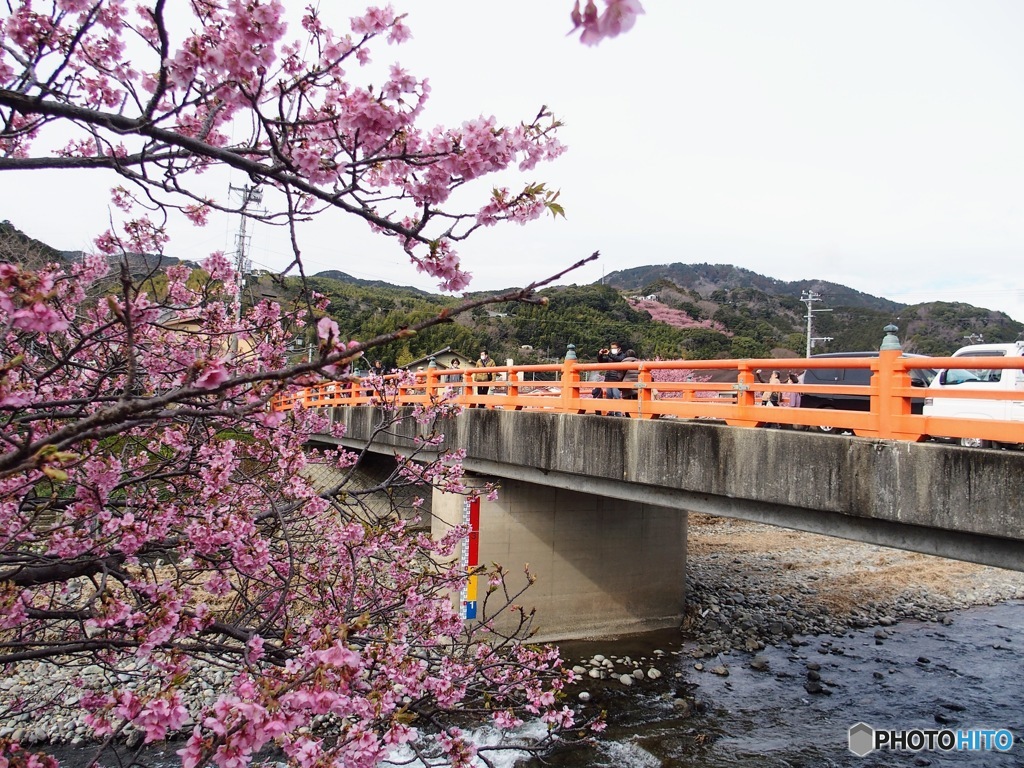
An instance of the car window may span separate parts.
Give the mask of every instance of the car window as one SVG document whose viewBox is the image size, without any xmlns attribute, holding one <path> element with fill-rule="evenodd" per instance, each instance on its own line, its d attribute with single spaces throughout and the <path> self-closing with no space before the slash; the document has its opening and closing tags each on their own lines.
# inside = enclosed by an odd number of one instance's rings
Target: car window
<svg viewBox="0 0 1024 768">
<path fill-rule="evenodd" d="M 911 369 L 907 372 L 910 377 L 912 386 L 921 387 L 927 387 L 935 377 L 937 372 L 933 369 Z"/>
<path fill-rule="evenodd" d="M 856 368 L 846 369 L 843 385 L 869 385 L 872 374 L 871 369 Z"/>
<path fill-rule="evenodd" d="M 948 385 L 957 385 L 969 382 L 977 382 L 981 380 L 976 371 L 961 369 L 949 369 L 942 374 L 941 383 Z"/>
<path fill-rule="evenodd" d="M 810 384 L 834 384 L 842 380 L 843 369 L 834 368 L 832 369 L 808 369 L 805 374 L 805 383 Z"/>
<path fill-rule="evenodd" d="M 986 382 L 997 382 L 1001 381 L 1003 369 L 964 369 L 960 372 L 973 375 L 975 381 Z M 1005 352 L 1001 351 L 979 351 L 964 354 L 959 356 L 964 358 L 975 357 L 988 357 L 1005 356 Z M 946 383 L 952 383 L 949 376 L 947 373 Z"/>
</svg>

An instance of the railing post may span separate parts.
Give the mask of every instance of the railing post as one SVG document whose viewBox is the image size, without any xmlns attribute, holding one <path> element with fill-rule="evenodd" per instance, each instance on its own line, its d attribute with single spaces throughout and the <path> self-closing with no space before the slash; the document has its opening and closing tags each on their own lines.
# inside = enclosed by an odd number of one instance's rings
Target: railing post
<svg viewBox="0 0 1024 768">
<path fill-rule="evenodd" d="M 578 362 L 575 345 L 568 344 L 561 374 L 561 390 L 562 412 L 580 412 L 576 409 L 571 407 L 572 402 L 579 399 L 580 395 L 579 389 L 580 377 L 579 372 L 576 366 Z"/>
<path fill-rule="evenodd" d="M 425 393 L 427 397 L 427 403 L 436 399 L 436 391 L 439 381 L 437 360 L 432 356 L 428 360 L 425 379 Z"/>
<path fill-rule="evenodd" d="M 921 440 L 922 436 L 900 430 L 897 423 L 900 417 L 911 415 L 911 400 L 897 391 L 911 386 L 911 380 L 907 371 L 899 365 L 898 361 L 902 354 L 902 346 L 896 334 L 899 328 L 891 324 L 883 329 L 886 334 L 879 349 L 879 355 L 871 384 L 871 410 L 878 416 L 876 436 L 887 439 L 902 439 Z"/>
<path fill-rule="evenodd" d="M 638 388 L 636 393 L 637 399 L 638 415 L 642 418 L 652 418 L 650 411 L 646 406 L 650 403 L 653 398 L 652 386 L 653 382 L 653 375 L 652 371 L 644 367 L 644 363 L 640 363 L 638 374 Z"/>
<path fill-rule="evenodd" d="M 760 412 L 761 408 L 757 404 L 759 395 L 753 388 L 756 383 L 754 375 L 750 369 L 750 365 L 745 361 L 740 361 L 737 366 L 737 381 L 733 389 L 735 396 L 734 404 L 726 407 L 736 414 L 733 418 L 726 418 L 726 423 L 731 426 L 753 427 L 763 423 Z M 750 413 L 756 414 L 754 419 L 748 418 Z"/>
<path fill-rule="evenodd" d="M 749 367 L 740 367 L 737 376 L 737 382 L 734 388 L 735 396 L 735 404 L 739 406 L 755 406 L 758 395 L 754 390 L 755 378 Z"/>
<path fill-rule="evenodd" d="M 517 410 L 522 410 L 522 405 L 518 404 L 517 400 L 519 396 L 519 383 L 523 372 L 515 370 L 510 370 L 507 374 L 507 382 L 506 395 L 509 399 L 512 409 Z"/>
</svg>

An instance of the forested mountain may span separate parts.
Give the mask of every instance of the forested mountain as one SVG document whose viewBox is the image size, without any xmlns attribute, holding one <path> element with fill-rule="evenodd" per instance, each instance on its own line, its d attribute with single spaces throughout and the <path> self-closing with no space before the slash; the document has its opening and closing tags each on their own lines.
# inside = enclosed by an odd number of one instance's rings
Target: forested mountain
<svg viewBox="0 0 1024 768">
<path fill-rule="evenodd" d="M 448 346 L 474 358 L 480 345 L 486 345 L 495 359 L 530 363 L 563 359 L 568 345 L 573 343 L 580 359 L 593 360 L 597 351 L 614 340 L 646 357 L 695 358 L 803 356 L 806 348 L 806 304 L 800 300 L 803 293 L 812 290 L 823 298 L 814 308 L 831 310 L 814 314 L 813 336 L 832 339 L 815 343 L 814 352 L 877 350 L 887 324 L 894 323 L 906 351 L 937 355 L 951 354 L 972 334 L 988 341 L 1011 341 L 1024 331 L 1024 325 L 1001 313 L 957 303 L 935 302 L 909 306 L 823 281 L 783 282 L 727 265 L 674 265 L 670 268 L 645 267 L 620 280 L 621 272 L 610 275 L 599 284 L 546 288 L 547 305 L 508 304 L 482 309 L 381 350 L 380 356 L 388 365 L 400 365 Z M 315 288 L 333 299 L 329 311 L 352 337 L 365 338 L 407 325 L 455 303 L 454 299 L 392 287 L 380 288 L 333 280 L 319 275 L 312 278 Z M 641 272 L 650 282 L 636 279 Z M 688 283 L 679 284 L 669 274 Z"/>
<path fill-rule="evenodd" d="M 574 344 L 580 360 L 593 360 L 598 350 L 614 340 L 648 358 L 799 357 L 805 353 L 807 307 L 800 297 L 810 290 L 821 297 L 814 315 L 813 336 L 831 338 L 814 344 L 814 353 L 878 349 L 887 324 L 894 323 L 906 352 L 949 355 L 971 335 L 991 342 L 1011 341 L 1024 331 L 1024 325 L 1003 314 L 961 303 L 934 302 L 908 306 L 821 280 L 785 282 L 729 265 L 677 264 L 639 267 L 609 274 L 600 283 L 546 288 L 547 305 L 505 304 L 482 308 L 377 350 L 373 355 L 388 366 L 403 365 L 449 346 L 473 360 L 484 345 L 496 360 L 535 363 L 564 359 L 568 344 Z M 329 312 L 347 337 L 366 340 L 430 317 L 458 302 L 454 298 L 376 281 L 360 281 L 338 270 L 309 277 L 309 286 L 330 298 Z M 6 222 L 0 226 L 0 260 L 32 260 L 76 257 L 32 240 Z M 250 300 L 270 295 L 286 302 L 299 296 L 299 278 L 274 279 L 269 275 L 250 276 L 245 294 Z M 177 259 L 131 256 L 132 269 L 146 275 Z"/>
<path fill-rule="evenodd" d="M 833 352 L 877 349 L 885 324 L 896 324 L 905 351 L 946 356 L 965 344 L 965 337 L 980 337 L 989 342 L 1013 341 L 1024 329 L 1024 325 L 1002 313 L 962 303 L 934 302 L 906 305 L 851 289 L 847 286 L 819 280 L 781 281 L 730 265 L 678 264 L 639 267 L 610 274 L 602 282 L 635 296 L 658 295 L 653 309 L 656 317 L 659 303 L 670 309 L 682 309 L 695 318 L 709 318 L 726 327 L 732 353 L 741 352 L 752 341 L 757 345 L 770 345 L 777 354 L 785 354 L 779 347 L 802 354 L 806 348 L 806 304 L 800 298 L 813 291 L 822 301 L 814 303 L 813 336 L 828 338 L 815 344 L 813 352 Z"/>
<path fill-rule="evenodd" d="M 667 265 L 651 265 L 613 272 L 601 281 L 623 291 L 647 293 L 661 285 L 676 286 L 708 296 L 719 291 L 750 289 L 767 295 L 800 297 L 803 292 L 811 291 L 824 297 L 829 303 L 852 307 L 861 307 L 889 311 L 900 310 L 902 304 L 856 291 L 846 286 L 821 280 L 782 281 L 755 273 L 746 269 L 729 265 L 693 264 L 674 263 Z"/>
</svg>

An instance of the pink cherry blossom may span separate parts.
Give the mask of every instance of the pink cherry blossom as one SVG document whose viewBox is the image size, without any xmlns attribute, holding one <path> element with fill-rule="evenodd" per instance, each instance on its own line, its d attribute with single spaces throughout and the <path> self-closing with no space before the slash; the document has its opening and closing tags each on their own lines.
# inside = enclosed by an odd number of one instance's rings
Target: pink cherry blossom
<svg viewBox="0 0 1024 768">
<path fill-rule="evenodd" d="M 223 359 L 217 359 L 209 361 L 205 361 L 200 365 L 199 372 L 194 382 L 196 386 L 202 389 L 213 389 L 219 386 L 228 380 L 230 375 Z"/>
<path fill-rule="evenodd" d="M 325 316 L 320 319 L 317 324 L 317 330 L 318 338 L 326 344 L 332 344 L 338 340 L 340 334 L 337 322 L 330 318 Z"/>
<path fill-rule="evenodd" d="M 496 617 L 518 612 L 529 576 L 495 566 L 480 577 L 496 587 L 476 622 L 463 622 L 452 600 L 468 577 L 455 556 L 468 532 L 462 525 L 434 538 L 411 525 L 431 490 L 494 496 L 496 488 L 468 490 L 459 450 L 425 461 L 397 456 L 393 482 L 416 486 L 408 509 L 395 510 L 386 487 L 383 507 L 348 480 L 359 455 L 343 449 L 308 447 L 308 436 L 345 437 L 326 409 L 301 407 L 302 388 L 346 377 L 365 344 L 342 336 L 328 299 L 309 290 L 284 304 L 252 299 L 231 257 L 221 251 L 143 275 L 136 254 L 164 255 L 173 219 L 201 226 L 217 211 L 240 211 L 210 180 L 225 168 L 267 194 L 244 214 L 291 227 L 295 272 L 303 275 L 301 223 L 330 211 L 362 221 L 450 291 L 462 291 L 471 278 L 455 247 L 482 225 L 523 224 L 560 209 L 556 191 L 515 177 L 561 155 L 560 122 L 548 111 L 509 126 L 486 114 L 439 127 L 422 124 L 431 89 L 423 74 L 401 67 L 363 68 L 377 50 L 411 39 L 404 17 L 388 5 L 351 18 L 336 3 L 309 7 L 292 26 L 283 0 L 198 0 L 173 13 L 158 3 L 11 0 L 0 28 L 0 150 L 14 171 L 48 164 L 111 173 L 111 218 L 80 262 L 36 267 L 0 262 L 0 437 L 0 559 L 9 580 L 0 584 L 0 628 L 36 649 L 40 667 L 103 665 L 111 674 L 86 681 L 76 711 L 93 739 L 139 732 L 148 743 L 187 737 L 181 765 L 243 768 L 266 747 L 281 750 L 295 765 L 373 765 L 393 746 L 417 740 L 455 765 L 469 765 L 475 751 L 455 725 L 488 707 L 506 728 L 535 713 L 559 731 L 580 726 L 557 702 L 566 679 L 557 652 L 513 636 L 492 647 Z M 404 380 L 382 379 L 374 411 L 385 431 L 414 418 L 421 450 L 441 450 L 451 403 L 426 403 L 408 412 L 395 409 L 386 395 Z M 604 37 L 621 33 L 641 10 L 638 3 L 610 2 L 602 15 L 588 7 L 579 23 Z M 189 710 L 185 694 L 212 659 L 226 674 L 210 700 Z M 295 360 L 293 339 L 307 337 L 313 322 L 322 347 L 316 359 Z M 23 765 L 52 765 L 7 740 L 4 748 Z M 13 646 L 0 654 L 5 669 L 20 662 Z M 417 730 L 409 724 L 422 713 L 438 728 Z M 408 333 L 451 320 L 439 316 L 413 325 Z M 41 718 L 55 702 L 32 702 Z M 278 404 L 298 396 L 300 403 L 285 412 Z M 142 679 L 114 671 L 146 670 Z"/>
<path fill-rule="evenodd" d="M 603 39 L 617 36 L 630 30 L 634 26 L 637 16 L 645 12 L 639 0 L 604 0 L 606 8 L 599 14 L 594 0 L 587 0 L 582 11 L 577 0 L 571 15 L 574 30 L 582 28 L 580 40 L 587 45 L 596 45 Z"/>
</svg>

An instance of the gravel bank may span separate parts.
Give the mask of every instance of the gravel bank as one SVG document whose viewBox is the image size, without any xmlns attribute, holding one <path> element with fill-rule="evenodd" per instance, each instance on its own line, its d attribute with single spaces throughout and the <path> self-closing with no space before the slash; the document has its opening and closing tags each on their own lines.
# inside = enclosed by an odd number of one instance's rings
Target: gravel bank
<svg viewBox="0 0 1024 768">
<path fill-rule="evenodd" d="M 1024 598 L 1024 573 L 1004 570 L 737 520 L 690 514 L 687 605 L 683 633 L 695 639 L 702 654 L 711 657 L 725 650 L 755 651 L 808 635 L 842 635 L 851 628 L 886 627 L 906 618 L 948 623 L 948 611 Z"/>
</svg>

